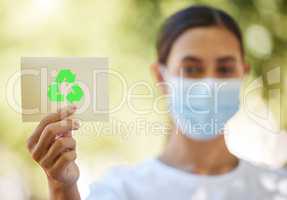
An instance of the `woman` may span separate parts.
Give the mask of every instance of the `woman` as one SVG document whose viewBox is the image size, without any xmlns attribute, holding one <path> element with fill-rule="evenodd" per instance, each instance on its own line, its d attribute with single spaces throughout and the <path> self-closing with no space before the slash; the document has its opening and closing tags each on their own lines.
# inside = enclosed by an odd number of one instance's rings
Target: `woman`
<svg viewBox="0 0 287 200">
<path fill-rule="evenodd" d="M 92 185 L 88 199 L 111 200 L 136 200 L 147 199 L 151 200 L 192 199 L 224 200 L 237 199 L 244 200 L 283 198 L 277 191 L 265 189 L 266 183 L 260 179 L 270 176 L 278 180 L 286 175 L 282 173 L 269 171 L 265 169 L 253 166 L 235 157 L 227 150 L 222 132 L 224 124 L 238 111 L 240 87 L 243 76 L 248 72 L 249 67 L 244 60 L 244 51 L 241 32 L 237 24 L 229 15 L 222 11 L 214 8 L 203 6 L 192 6 L 178 12 L 166 20 L 159 34 L 157 46 L 158 60 L 151 68 L 156 80 L 161 83 L 167 83 L 161 89 L 169 98 L 169 105 L 174 128 L 165 149 L 157 159 L 147 161 L 134 168 L 119 168 L 112 171 L 101 181 Z M 34 160 L 38 162 L 47 174 L 52 199 L 81 199 L 76 185 L 79 174 L 79 170 L 74 161 L 76 157 L 75 148 L 75 140 L 70 136 L 70 132 L 79 128 L 79 124 L 71 118 L 77 107 L 71 106 L 44 118 L 28 141 L 28 147 Z M 59 137 L 64 132 L 65 136 Z"/>
</svg>

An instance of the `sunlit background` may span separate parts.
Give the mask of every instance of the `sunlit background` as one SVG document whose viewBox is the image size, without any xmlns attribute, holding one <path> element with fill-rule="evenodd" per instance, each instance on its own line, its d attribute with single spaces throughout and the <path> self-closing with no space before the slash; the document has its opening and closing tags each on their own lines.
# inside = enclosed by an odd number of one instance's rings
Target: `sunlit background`
<svg viewBox="0 0 287 200">
<path fill-rule="evenodd" d="M 272 1 L 260 0 L 192 0 L 111 0 L 107 1 L 101 0 L 72 1 L 64 0 L 0 0 L 0 85 L 1 89 L 0 104 L 1 117 L 0 126 L 0 199 L 48 199 L 48 190 L 45 175 L 36 163 L 32 161 L 26 149 L 25 142 L 36 124 L 30 123 L 22 123 L 20 114 L 15 112 L 9 105 L 6 95 L 7 91 L 6 86 L 7 82 L 12 75 L 20 69 L 20 57 L 25 56 L 85 56 L 108 57 L 111 69 L 118 71 L 125 77 L 129 86 L 141 81 L 146 81 L 153 86 L 153 81 L 149 69 L 149 64 L 155 61 L 155 39 L 159 26 L 164 19 L 172 13 L 186 6 L 196 3 L 203 3 L 220 7 L 235 17 L 244 31 L 247 59 L 252 67 L 251 75 L 246 79 L 248 83 L 261 77 L 266 90 L 260 91 L 254 99 L 258 99 L 262 96 L 270 102 L 272 112 L 277 125 L 282 128 L 287 128 L 285 111 L 286 106 L 285 89 L 281 86 L 281 91 L 275 94 L 267 92 L 269 87 L 267 72 L 279 67 L 279 80 L 283 87 L 287 58 L 287 0 Z M 75 134 L 78 145 L 78 162 L 82 173 L 79 183 L 81 192 L 83 197 L 87 195 L 89 183 L 97 179 L 109 167 L 121 164 L 133 164 L 155 156 L 161 151 L 166 141 L 166 136 L 162 134 L 149 134 L 148 125 L 159 122 L 168 123 L 167 117 L 153 112 L 140 115 L 132 111 L 124 104 L 119 110 L 111 115 L 111 122 L 103 124 L 104 129 L 94 128 L 100 126 L 96 123 L 83 123 L 83 130 Z M 116 79 L 111 77 L 109 83 L 110 105 L 111 109 L 118 104 L 124 96 L 123 89 Z M 134 106 L 139 109 L 152 108 L 153 97 L 134 101 Z M 113 122 L 118 122 L 126 124 L 118 134 L 109 134 Z M 144 119 L 147 124 L 140 129 L 133 128 L 136 121 Z M 154 87 L 153 98 L 159 95 L 158 89 Z M 138 93 L 145 93 L 146 88 L 138 88 Z M 20 104 L 20 91 L 15 96 Z M 15 89 L 20 89 L 20 81 Z M 252 103 L 258 106 L 257 100 Z M 255 140 L 260 139 L 260 133 Z"/>
</svg>

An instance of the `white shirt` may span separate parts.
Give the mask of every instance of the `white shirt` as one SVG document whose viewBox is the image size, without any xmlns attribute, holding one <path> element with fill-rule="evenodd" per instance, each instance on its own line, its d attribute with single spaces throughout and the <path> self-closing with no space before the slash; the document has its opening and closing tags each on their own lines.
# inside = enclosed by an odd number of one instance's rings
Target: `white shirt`
<svg viewBox="0 0 287 200">
<path fill-rule="evenodd" d="M 258 200 L 280 200 L 287 199 L 287 171 L 283 170 L 278 170 L 274 171 L 264 168 L 254 166 L 244 161 L 240 161 L 238 166 L 230 172 L 223 175 L 208 176 L 189 173 L 169 166 L 156 159 L 152 159 L 145 162 L 135 167 L 118 167 L 111 170 L 101 181 L 93 183 L 90 187 L 90 193 L 87 200 Z"/>
</svg>

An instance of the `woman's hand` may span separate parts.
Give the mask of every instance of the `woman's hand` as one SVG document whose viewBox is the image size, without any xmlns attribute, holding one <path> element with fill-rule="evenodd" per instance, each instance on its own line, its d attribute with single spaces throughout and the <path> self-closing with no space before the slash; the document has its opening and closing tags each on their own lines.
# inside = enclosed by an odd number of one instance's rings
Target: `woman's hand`
<svg viewBox="0 0 287 200">
<path fill-rule="evenodd" d="M 79 123 L 71 117 L 76 110 L 76 106 L 70 106 L 60 110 L 56 113 L 50 114 L 43 118 L 27 142 L 27 146 L 33 158 L 43 169 L 47 175 L 49 183 L 52 199 L 74 199 L 79 199 L 79 196 L 76 184 L 79 177 L 79 169 L 75 162 L 76 156 L 76 143 L 71 135 L 71 131 L 79 129 Z M 68 198 L 67 194 L 72 196 Z"/>
</svg>

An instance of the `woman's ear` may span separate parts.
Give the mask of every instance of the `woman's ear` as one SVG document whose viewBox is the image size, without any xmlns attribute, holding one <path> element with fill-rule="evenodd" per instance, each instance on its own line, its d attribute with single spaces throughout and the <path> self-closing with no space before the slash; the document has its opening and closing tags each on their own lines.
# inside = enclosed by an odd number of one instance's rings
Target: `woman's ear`
<svg viewBox="0 0 287 200">
<path fill-rule="evenodd" d="M 246 63 L 244 63 L 244 74 L 248 74 L 250 71 L 250 64 Z"/>
<path fill-rule="evenodd" d="M 153 78 L 154 77 L 156 84 L 160 89 L 164 94 L 166 90 L 165 84 L 165 82 L 161 69 L 162 65 L 159 63 L 157 62 L 152 64 L 151 63 L 150 67 Z"/>
<path fill-rule="evenodd" d="M 151 72 L 153 76 L 154 77 L 156 82 L 162 82 L 164 81 L 163 77 L 161 73 L 161 65 L 157 62 L 150 65 Z"/>
</svg>

